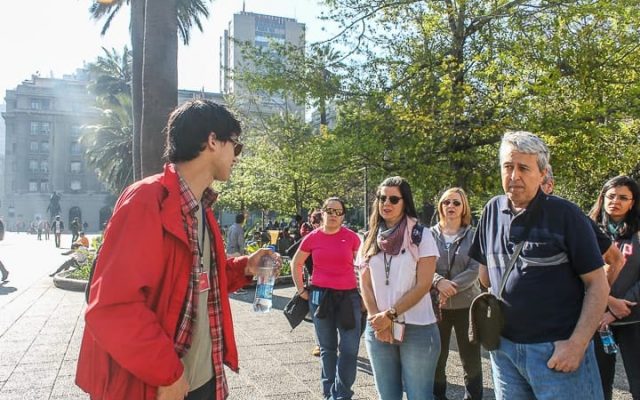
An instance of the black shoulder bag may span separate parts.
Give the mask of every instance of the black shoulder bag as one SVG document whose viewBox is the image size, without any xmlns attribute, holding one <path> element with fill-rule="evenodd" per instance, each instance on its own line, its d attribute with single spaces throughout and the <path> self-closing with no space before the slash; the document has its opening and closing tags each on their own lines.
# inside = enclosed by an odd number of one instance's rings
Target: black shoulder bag
<svg viewBox="0 0 640 400">
<path fill-rule="evenodd" d="M 469 312 L 469 330 L 468 335 L 471 343 L 480 343 L 486 350 L 491 351 L 499 347 L 501 333 L 504 326 L 504 317 L 501 306 L 502 295 L 509 276 L 514 268 L 517 259 L 524 245 L 529 228 L 527 227 L 522 241 L 517 244 L 513 254 L 510 259 L 508 266 L 502 278 L 499 292 L 497 297 L 489 292 L 482 293 L 475 298 L 472 303 Z"/>
</svg>

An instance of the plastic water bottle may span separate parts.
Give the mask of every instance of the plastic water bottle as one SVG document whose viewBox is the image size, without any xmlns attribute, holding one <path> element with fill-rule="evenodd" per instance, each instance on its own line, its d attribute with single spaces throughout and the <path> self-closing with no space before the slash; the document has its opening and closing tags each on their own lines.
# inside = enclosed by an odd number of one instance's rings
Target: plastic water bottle
<svg viewBox="0 0 640 400">
<path fill-rule="evenodd" d="M 272 307 L 272 296 L 275 280 L 276 272 L 275 268 L 276 264 L 272 257 L 267 254 L 260 259 L 260 265 L 257 276 L 257 282 L 254 301 L 253 304 L 253 311 L 257 313 L 266 313 L 270 311 Z"/>
<path fill-rule="evenodd" d="M 618 346 L 615 341 L 612 332 L 607 325 L 603 330 L 599 330 L 599 335 L 601 339 L 605 354 L 616 354 L 618 351 Z"/>
</svg>

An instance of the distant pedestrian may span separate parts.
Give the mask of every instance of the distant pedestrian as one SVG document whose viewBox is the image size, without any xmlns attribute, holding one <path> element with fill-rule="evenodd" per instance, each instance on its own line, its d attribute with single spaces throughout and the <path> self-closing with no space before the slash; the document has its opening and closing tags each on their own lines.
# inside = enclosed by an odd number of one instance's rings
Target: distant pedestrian
<svg viewBox="0 0 640 400">
<path fill-rule="evenodd" d="M 45 239 L 47 242 L 50 238 L 50 234 L 51 226 L 48 220 L 44 219 L 43 220 L 43 230 L 45 238 Z"/>
<path fill-rule="evenodd" d="M 243 213 L 238 213 L 235 217 L 235 223 L 230 226 L 227 233 L 227 241 L 226 252 L 229 257 L 236 257 L 245 254 L 245 250 L 244 231 L 243 226 L 245 218 Z"/>
<path fill-rule="evenodd" d="M 0 261 L 0 271 L 2 274 L 2 281 L 6 281 L 8 278 L 9 272 L 5 267 L 1 260 Z M 4 223 L 1 218 L 0 221 L 0 241 L 4 240 L 5 231 L 5 227 Z"/>
<path fill-rule="evenodd" d="M 59 215 L 54 218 L 55 219 L 52 224 L 52 228 L 54 235 L 55 242 L 55 246 L 60 249 L 61 241 L 61 235 L 64 229 L 64 224 Z"/>
<path fill-rule="evenodd" d="M 70 229 L 72 234 L 71 243 L 73 243 L 77 240 L 79 236 L 79 232 L 81 229 L 81 224 L 78 217 L 74 217 L 70 225 Z"/>
</svg>

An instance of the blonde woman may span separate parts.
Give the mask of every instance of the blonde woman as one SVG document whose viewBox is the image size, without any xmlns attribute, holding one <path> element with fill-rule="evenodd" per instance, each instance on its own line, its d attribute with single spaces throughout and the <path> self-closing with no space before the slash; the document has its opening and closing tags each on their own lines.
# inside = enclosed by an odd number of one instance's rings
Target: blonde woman
<svg viewBox="0 0 640 400">
<path fill-rule="evenodd" d="M 478 280 L 479 263 L 467 256 L 475 231 L 471 226 L 471 214 L 467 196 L 463 189 L 456 187 L 447 190 L 442 194 L 438 202 L 438 210 L 439 222 L 431 228 L 441 256 L 437 262 L 433 282 L 433 286 L 438 292 L 442 317 L 438 324 L 441 342 L 441 351 L 436 370 L 434 386 L 434 395 L 436 400 L 445 400 L 447 383 L 445 373 L 452 328 L 455 329 L 458 348 L 464 370 L 465 400 L 481 399 L 483 391 L 480 352 L 480 345 L 470 343 L 468 338 L 469 320 L 469 309 L 473 300 L 481 292 Z"/>
</svg>

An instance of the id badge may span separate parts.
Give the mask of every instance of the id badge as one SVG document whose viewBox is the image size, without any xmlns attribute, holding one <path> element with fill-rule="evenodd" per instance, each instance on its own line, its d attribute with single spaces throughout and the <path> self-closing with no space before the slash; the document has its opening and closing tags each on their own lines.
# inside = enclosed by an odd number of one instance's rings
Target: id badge
<svg viewBox="0 0 640 400">
<path fill-rule="evenodd" d="M 201 272 L 199 278 L 199 292 L 201 293 L 210 290 L 210 285 L 209 276 L 208 272 Z"/>
</svg>

